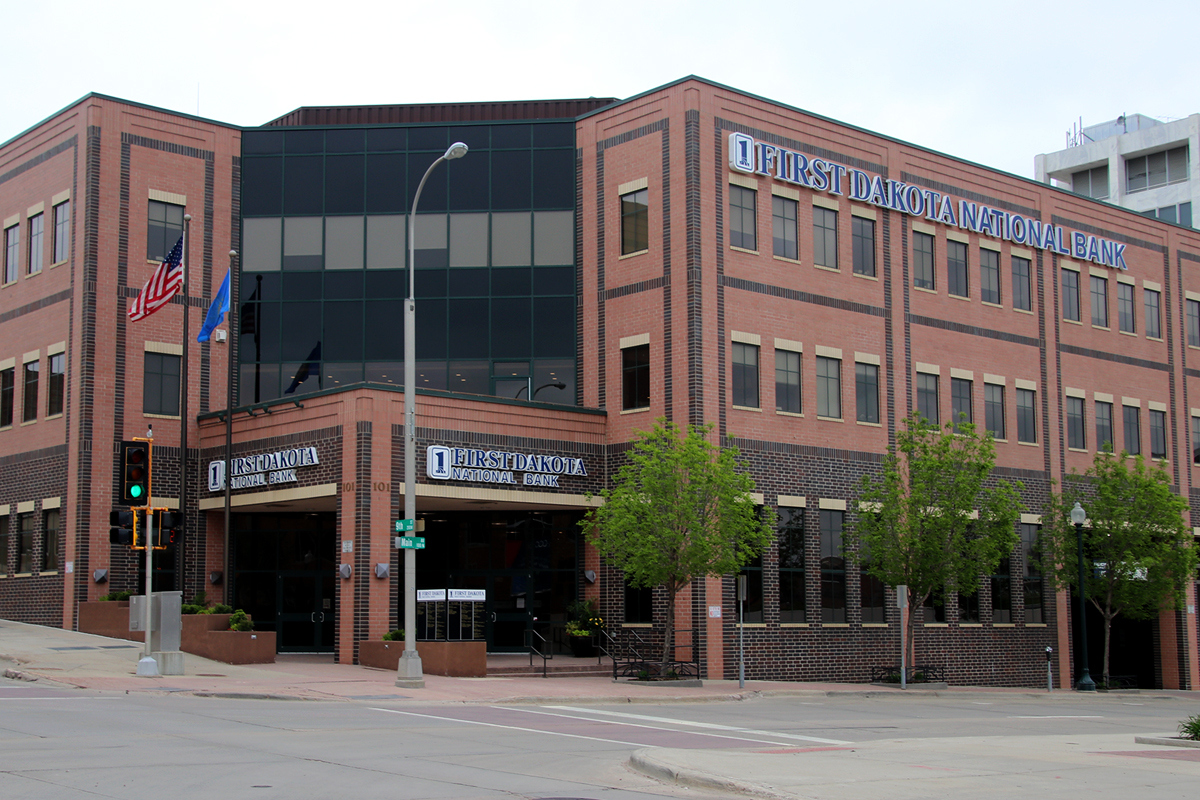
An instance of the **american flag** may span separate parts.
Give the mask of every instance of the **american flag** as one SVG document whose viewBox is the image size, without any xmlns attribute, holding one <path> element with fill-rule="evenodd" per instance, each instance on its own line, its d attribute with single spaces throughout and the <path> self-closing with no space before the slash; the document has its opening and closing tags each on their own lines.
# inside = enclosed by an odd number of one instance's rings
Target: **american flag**
<svg viewBox="0 0 1200 800">
<path fill-rule="evenodd" d="M 133 321 L 138 321 L 152 314 L 168 303 L 182 286 L 184 271 L 182 265 L 183 236 L 181 236 L 166 258 L 155 270 L 129 309 L 128 316 Z"/>
</svg>

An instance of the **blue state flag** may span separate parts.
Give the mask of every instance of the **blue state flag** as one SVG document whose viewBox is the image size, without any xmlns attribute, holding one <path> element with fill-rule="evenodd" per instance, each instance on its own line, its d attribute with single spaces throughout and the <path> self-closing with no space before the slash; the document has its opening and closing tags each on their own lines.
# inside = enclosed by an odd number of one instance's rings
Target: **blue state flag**
<svg viewBox="0 0 1200 800">
<path fill-rule="evenodd" d="M 208 311 L 203 325 L 197 338 L 198 342 L 209 342 L 212 331 L 222 323 L 225 314 L 230 310 L 230 275 L 228 271 Z"/>
</svg>

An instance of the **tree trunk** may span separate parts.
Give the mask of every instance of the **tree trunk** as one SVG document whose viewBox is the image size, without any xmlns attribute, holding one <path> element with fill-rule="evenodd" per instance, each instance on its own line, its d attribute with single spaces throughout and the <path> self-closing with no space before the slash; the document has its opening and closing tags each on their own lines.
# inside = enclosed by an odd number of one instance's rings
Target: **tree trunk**
<svg viewBox="0 0 1200 800">
<path fill-rule="evenodd" d="M 1109 689 L 1110 665 L 1110 636 L 1112 615 L 1106 613 L 1104 616 L 1104 649 L 1102 679 L 1105 687 Z"/>
<path fill-rule="evenodd" d="M 672 660 L 674 643 L 674 625 L 675 611 L 674 606 L 679 587 L 671 580 L 668 584 L 668 602 L 666 618 L 666 628 L 664 634 L 664 643 L 660 668 L 660 677 L 665 677 L 668 670 L 668 663 Z"/>
</svg>

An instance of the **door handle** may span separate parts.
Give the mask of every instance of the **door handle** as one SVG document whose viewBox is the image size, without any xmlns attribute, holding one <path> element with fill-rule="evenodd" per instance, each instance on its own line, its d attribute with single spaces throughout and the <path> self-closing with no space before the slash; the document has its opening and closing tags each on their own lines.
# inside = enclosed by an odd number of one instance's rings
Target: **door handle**
<svg viewBox="0 0 1200 800">
<path fill-rule="evenodd" d="M 496 612 L 491 612 L 491 622 L 494 623 L 497 621 L 497 616 Z"/>
<path fill-rule="evenodd" d="M 313 611 L 310 615 L 310 622 L 316 623 L 316 616 L 317 612 Z"/>
<path fill-rule="evenodd" d="M 316 612 L 320 614 L 320 618 L 317 622 L 323 623 L 325 620 L 325 615 L 323 611 L 319 612 Z"/>
</svg>

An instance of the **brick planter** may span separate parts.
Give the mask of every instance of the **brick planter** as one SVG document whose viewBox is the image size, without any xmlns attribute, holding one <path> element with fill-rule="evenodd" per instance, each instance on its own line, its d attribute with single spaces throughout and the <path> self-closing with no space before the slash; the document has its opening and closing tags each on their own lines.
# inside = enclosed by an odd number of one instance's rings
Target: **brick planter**
<svg viewBox="0 0 1200 800">
<path fill-rule="evenodd" d="M 416 647 L 421 658 L 423 673 L 428 674 L 456 677 L 486 677 L 487 670 L 486 642 L 480 641 L 419 641 Z M 359 644 L 359 665 L 394 671 L 398 670 L 398 662 L 404 650 L 404 641 L 363 640 Z"/>
<path fill-rule="evenodd" d="M 78 631 L 113 638 L 117 638 L 140 642 L 145 642 L 141 632 L 130 632 L 129 627 L 130 601 L 99 601 L 81 602 L 79 606 Z"/>
<path fill-rule="evenodd" d="M 246 631 L 210 630 L 201 638 L 190 645 L 186 640 L 182 646 L 185 651 L 205 658 L 229 664 L 245 664 L 274 663 L 276 655 L 276 633 L 272 631 Z"/>
</svg>

